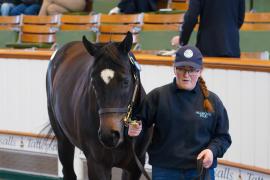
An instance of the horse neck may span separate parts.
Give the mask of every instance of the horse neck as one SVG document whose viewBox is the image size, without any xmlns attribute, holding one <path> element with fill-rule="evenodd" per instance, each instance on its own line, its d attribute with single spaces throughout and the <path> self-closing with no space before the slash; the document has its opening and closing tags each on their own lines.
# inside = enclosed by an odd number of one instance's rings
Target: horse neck
<svg viewBox="0 0 270 180">
<path fill-rule="evenodd" d="M 146 95 L 146 93 L 141 83 L 141 81 L 139 81 L 139 86 L 138 91 L 136 96 L 136 100 L 134 106 L 134 110 L 133 115 L 136 114 L 139 109 L 139 108 L 141 105 Z"/>
<path fill-rule="evenodd" d="M 139 107 L 141 104 L 143 100 L 146 95 L 145 91 L 142 85 L 140 80 L 139 79 L 139 84 L 138 91 L 136 96 L 136 100 L 134 105 L 134 109 L 135 113 L 136 111 Z"/>
</svg>

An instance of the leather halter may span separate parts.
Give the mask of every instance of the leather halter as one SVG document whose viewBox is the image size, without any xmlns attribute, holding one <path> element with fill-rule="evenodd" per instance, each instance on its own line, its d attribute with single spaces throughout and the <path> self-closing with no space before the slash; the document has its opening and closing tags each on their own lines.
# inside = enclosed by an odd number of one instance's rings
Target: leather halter
<svg viewBox="0 0 270 180">
<path fill-rule="evenodd" d="M 135 80 L 135 85 L 131 101 L 128 106 L 128 107 L 117 108 L 111 107 L 113 108 L 100 108 L 98 112 L 99 112 L 99 116 L 100 115 L 108 113 L 126 113 L 125 118 L 124 116 L 123 121 L 126 127 L 130 122 L 131 124 L 131 117 L 133 108 L 135 101 L 136 96 L 137 94 L 140 81 L 139 76 L 139 70 L 140 70 L 138 66 L 136 61 L 134 59 L 130 54 L 128 54 L 129 60 L 132 66 L 132 70 L 133 76 Z"/>
</svg>

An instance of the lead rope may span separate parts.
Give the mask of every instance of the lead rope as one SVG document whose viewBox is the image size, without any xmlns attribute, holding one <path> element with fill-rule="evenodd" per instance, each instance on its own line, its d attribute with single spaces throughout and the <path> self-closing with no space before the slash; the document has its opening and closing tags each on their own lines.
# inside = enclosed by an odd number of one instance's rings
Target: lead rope
<svg viewBox="0 0 270 180">
<path fill-rule="evenodd" d="M 128 127 L 130 123 L 133 123 L 132 119 L 131 121 L 131 116 L 136 97 L 140 82 L 139 76 L 137 75 L 136 74 L 136 70 L 133 75 L 134 75 L 135 82 L 135 86 L 131 101 L 131 102 L 128 107 L 128 111 L 126 116 L 123 119 L 125 126 Z M 137 165 L 140 170 L 147 180 L 151 180 L 151 179 L 144 168 L 144 167 L 138 157 L 135 151 L 135 139 L 133 138 L 131 138 L 131 150 Z M 136 66 L 134 58 L 128 54 L 130 61 L 134 67 L 135 65 L 136 67 L 134 68 L 139 68 Z"/>
<path fill-rule="evenodd" d="M 197 162 L 197 167 L 196 169 L 198 173 L 198 175 L 191 179 L 194 180 L 210 180 L 209 173 L 207 169 L 203 167 L 203 159 L 198 159 Z M 180 175 L 180 180 L 184 180 L 183 179 Z"/>
<path fill-rule="evenodd" d="M 198 159 L 197 162 L 197 167 L 198 177 L 197 175 L 194 179 L 193 177 L 193 180 L 199 179 L 197 180 L 210 180 L 208 169 L 204 168 L 203 165 L 203 159 L 201 158 L 202 159 Z"/>
<path fill-rule="evenodd" d="M 135 151 L 135 139 L 133 138 L 131 139 L 132 143 L 131 141 L 132 145 L 132 146 L 131 150 L 132 148 L 132 153 L 136 162 L 137 166 L 138 166 L 142 173 L 145 177 L 147 180 L 151 180 L 150 176 L 148 174 L 144 168 L 144 167 L 141 162 L 138 158 L 138 157 Z"/>
</svg>

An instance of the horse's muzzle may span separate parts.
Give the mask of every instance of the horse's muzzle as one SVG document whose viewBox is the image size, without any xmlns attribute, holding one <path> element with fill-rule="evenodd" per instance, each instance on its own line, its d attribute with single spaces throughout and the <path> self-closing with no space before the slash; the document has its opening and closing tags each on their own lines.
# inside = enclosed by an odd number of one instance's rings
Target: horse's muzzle
<svg viewBox="0 0 270 180">
<path fill-rule="evenodd" d="M 98 132 L 99 139 L 102 145 L 106 147 L 107 148 L 116 148 L 121 142 L 120 136 L 120 132 L 112 130 L 110 132 L 104 133 L 100 130 Z"/>
</svg>

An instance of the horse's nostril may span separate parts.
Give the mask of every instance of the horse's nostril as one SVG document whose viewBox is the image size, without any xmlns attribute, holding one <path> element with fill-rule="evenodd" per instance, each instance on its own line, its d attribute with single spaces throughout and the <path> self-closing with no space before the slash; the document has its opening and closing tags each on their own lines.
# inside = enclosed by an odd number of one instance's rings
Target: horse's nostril
<svg viewBox="0 0 270 180">
<path fill-rule="evenodd" d="M 120 137 L 120 133 L 117 131 L 111 131 L 111 132 L 113 139 L 114 142 L 117 143 Z"/>
<path fill-rule="evenodd" d="M 119 144 L 120 138 L 120 132 L 112 130 L 106 133 L 105 133 L 100 130 L 99 132 L 98 130 L 98 136 L 101 143 L 106 147 L 111 148 L 115 147 Z"/>
</svg>

